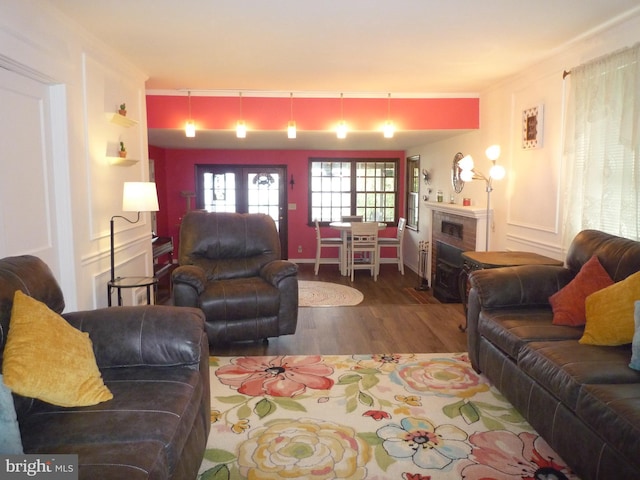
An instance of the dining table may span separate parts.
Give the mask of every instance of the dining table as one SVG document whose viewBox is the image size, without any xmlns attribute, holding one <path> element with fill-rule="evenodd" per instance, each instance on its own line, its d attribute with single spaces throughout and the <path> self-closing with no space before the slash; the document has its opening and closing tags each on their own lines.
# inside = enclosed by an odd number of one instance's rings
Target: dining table
<svg viewBox="0 0 640 480">
<path fill-rule="evenodd" d="M 344 276 L 348 275 L 348 267 L 347 269 L 348 261 L 348 239 L 354 222 L 349 222 L 337 221 L 335 222 L 330 222 L 329 226 L 339 231 L 343 243 L 340 252 L 340 273 Z M 387 228 L 387 222 L 378 222 L 378 229 L 383 230 Z"/>
</svg>

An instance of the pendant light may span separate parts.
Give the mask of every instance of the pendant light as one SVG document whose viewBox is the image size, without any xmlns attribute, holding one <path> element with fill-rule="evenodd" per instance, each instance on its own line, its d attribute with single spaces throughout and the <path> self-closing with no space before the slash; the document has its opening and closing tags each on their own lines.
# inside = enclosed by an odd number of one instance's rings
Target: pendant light
<svg viewBox="0 0 640 480">
<path fill-rule="evenodd" d="M 237 121 L 236 126 L 236 134 L 237 138 L 246 138 L 246 127 L 245 123 L 242 119 L 242 94 L 243 93 L 239 92 L 240 115 L 240 120 Z"/>
<path fill-rule="evenodd" d="M 188 119 L 185 125 L 185 133 L 186 137 L 191 138 L 195 137 L 195 134 L 196 130 L 194 121 L 192 120 L 191 111 L 191 94 L 189 90 L 188 92 Z"/>
<path fill-rule="evenodd" d="M 295 139 L 297 135 L 296 124 L 295 120 L 293 120 L 293 94 L 291 91 L 290 98 L 290 119 L 288 123 L 287 132 L 287 137 L 290 139 Z"/>
<path fill-rule="evenodd" d="M 347 125 L 344 119 L 343 104 L 343 94 L 342 92 L 340 96 L 341 112 L 341 119 L 338 124 L 336 131 L 337 137 L 339 139 L 345 139 L 347 135 L 347 129 L 348 131 Z"/>
<path fill-rule="evenodd" d="M 388 114 L 387 119 L 383 127 L 383 132 L 384 138 L 393 138 L 395 130 L 394 124 L 393 123 L 390 118 L 390 103 L 391 93 L 389 93 L 388 96 Z"/>
</svg>

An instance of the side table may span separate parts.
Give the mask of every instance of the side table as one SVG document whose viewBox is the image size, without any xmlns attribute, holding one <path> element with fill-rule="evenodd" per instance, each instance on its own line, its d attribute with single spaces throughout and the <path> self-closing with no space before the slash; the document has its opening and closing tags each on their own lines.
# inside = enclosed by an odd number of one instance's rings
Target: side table
<svg viewBox="0 0 640 480">
<path fill-rule="evenodd" d="M 464 332 L 467 327 L 466 323 L 468 288 L 468 277 L 471 272 L 475 270 L 513 266 L 528 265 L 545 265 L 562 266 L 563 262 L 555 259 L 531 252 L 513 251 L 489 251 L 485 252 L 471 251 L 461 253 L 463 264 L 459 277 L 459 282 L 460 296 L 463 303 L 465 315 L 465 324 L 458 327 Z"/>
<path fill-rule="evenodd" d="M 153 287 L 154 299 L 158 281 L 156 277 L 119 277 L 108 282 L 108 306 L 111 307 L 112 303 L 111 295 L 113 290 L 117 289 L 117 296 L 118 306 L 122 306 L 122 299 L 121 290 L 124 289 L 146 287 L 147 304 L 151 305 L 151 290 Z"/>
</svg>

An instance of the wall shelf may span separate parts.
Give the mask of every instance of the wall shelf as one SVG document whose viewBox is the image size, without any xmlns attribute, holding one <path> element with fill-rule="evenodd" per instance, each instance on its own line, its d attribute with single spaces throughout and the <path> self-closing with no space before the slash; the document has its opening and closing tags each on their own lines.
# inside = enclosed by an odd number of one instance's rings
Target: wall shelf
<svg viewBox="0 0 640 480">
<path fill-rule="evenodd" d="M 107 157 L 110 164 L 116 166 L 130 166 L 134 165 L 140 161 L 136 159 L 127 158 L 115 157 Z"/>
<path fill-rule="evenodd" d="M 126 128 L 132 127 L 138 124 L 138 122 L 127 117 L 119 114 L 120 113 L 114 113 L 113 115 L 112 113 L 110 120 L 111 122 L 121 126 L 128 127 Z"/>
</svg>

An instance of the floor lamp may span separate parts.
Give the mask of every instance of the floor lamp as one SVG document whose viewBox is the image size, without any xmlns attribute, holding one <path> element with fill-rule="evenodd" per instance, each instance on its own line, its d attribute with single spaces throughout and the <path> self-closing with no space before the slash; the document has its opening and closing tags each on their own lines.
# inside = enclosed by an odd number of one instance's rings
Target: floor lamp
<svg viewBox="0 0 640 480">
<path fill-rule="evenodd" d="M 465 182 L 478 179 L 485 180 L 486 184 L 487 201 L 486 212 L 486 228 L 485 251 L 489 251 L 489 238 L 490 226 L 489 222 L 490 214 L 490 197 L 493 190 L 492 184 L 492 180 L 499 180 L 505 177 L 505 168 L 496 163 L 500 155 L 500 145 L 492 145 L 486 149 L 486 156 L 493 162 L 488 177 L 474 169 L 474 161 L 470 155 L 465 156 L 457 163 L 461 170 L 460 175 L 460 179 Z"/>
<path fill-rule="evenodd" d="M 137 223 L 140 219 L 140 212 L 150 212 L 159 210 L 156 186 L 155 182 L 125 182 L 123 189 L 123 204 L 122 208 L 123 212 L 137 212 L 137 216 L 135 220 L 130 220 L 122 215 L 115 215 L 111 217 L 110 224 L 110 257 L 111 281 L 115 281 L 115 260 L 114 237 L 114 218 L 121 218 L 132 224 Z"/>
</svg>

